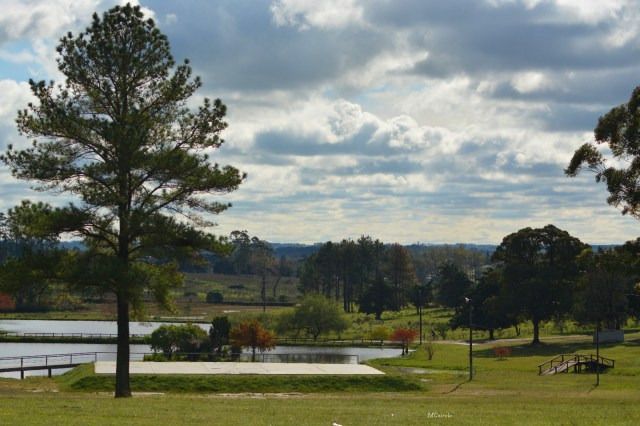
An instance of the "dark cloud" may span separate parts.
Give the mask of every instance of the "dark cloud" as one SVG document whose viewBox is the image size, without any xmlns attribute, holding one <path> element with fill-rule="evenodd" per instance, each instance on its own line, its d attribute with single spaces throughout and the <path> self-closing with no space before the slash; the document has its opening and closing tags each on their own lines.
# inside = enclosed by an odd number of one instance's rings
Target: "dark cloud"
<svg viewBox="0 0 640 426">
<path fill-rule="evenodd" d="M 602 42 L 618 22 L 614 19 L 596 24 L 563 20 L 561 13 L 555 6 L 547 2 L 541 2 L 531 9 L 520 1 L 495 7 L 483 1 L 472 0 L 449 2 L 434 0 L 412 0 L 403 2 L 403 7 L 398 7 L 396 2 L 380 1 L 366 9 L 368 18 L 378 25 L 404 31 L 413 30 L 413 42 L 431 52 L 431 57 L 415 66 L 414 72 L 435 76 L 449 75 L 462 72 L 470 74 L 491 71 L 512 71 L 532 69 L 599 69 L 603 67 L 620 67 L 638 64 L 637 47 L 633 42 L 616 48 Z"/>
<path fill-rule="evenodd" d="M 339 31 L 326 31 L 312 27 L 304 32 L 290 26 L 276 26 L 272 21 L 269 0 L 228 0 L 200 3 L 196 8 L 189 2 L 164 1 L 153 2 L 153 8 L 177 15 L 177 23 L 163 27 L 171 41 L 176 57 L 188 57 L 194 59 L 194 69 L 204 76 L 205 85 L 210 89 L 253 90 L 293 89 L 300 87 L 332 81 L 352 69 L 361 67 L 382 51 L 393 49 L 392 39 L 381 33 L 351 26 Z"/>
</svg>

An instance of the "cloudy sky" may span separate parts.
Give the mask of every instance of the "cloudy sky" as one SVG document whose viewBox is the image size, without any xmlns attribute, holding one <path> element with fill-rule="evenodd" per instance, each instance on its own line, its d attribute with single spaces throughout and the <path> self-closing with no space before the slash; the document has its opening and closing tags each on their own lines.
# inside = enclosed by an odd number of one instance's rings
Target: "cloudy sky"
<svg viewBox="0 0 640 426">
<path fill-rule="evenodd" d="M 190 58 L 195 71 L 205 82 L 198 96 L 219 97 L 228 105 L 229 115 L 224 147 L 214 156 L 216 162 L 232 164 L 249 174 L 240 190 L 225 198 L 235 206 L 216 218 L 218 234 L 241 228 L 273 242 L 316 242 L 368 234 L 389 242 L 450 242 L 499 243 L 502 237 L 523 227 L 555 224 L 588 243 L 616 243 L 640 236 L 640 224 L 605 203 L 606 191 L 588 172 L 572 180 L 562 174 L 576 148 L 590 139 L 599 116 L 626 100 L 640 79 L 640 4 L 638 0 L 183 0 L 141 1 L 169 39 L 176 59 Z M 15 112 L 30 100 L 27 79 L 61 79 L 55 64 L 55 47 L 61 34 L 86 28 L 94 11 L 102 12 L 119 2 L 112 0 L 0 0 L 0 150 L 28 144 L 15 130 Z M 0 209 L 5 210 L 25 198 L 61 201 L 30 190 L 27 183 L 15 181 L 2 165 Z"/>
</svg>

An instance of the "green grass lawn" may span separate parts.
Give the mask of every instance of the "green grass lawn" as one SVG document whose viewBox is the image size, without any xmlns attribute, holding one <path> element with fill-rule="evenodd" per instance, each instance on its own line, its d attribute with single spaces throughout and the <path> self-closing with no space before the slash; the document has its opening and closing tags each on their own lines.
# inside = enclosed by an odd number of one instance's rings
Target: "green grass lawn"
<svg viewBox="0 0 640 426">
<path fill-rule="evenodd" d="M 34 378 L 23 381 L 0 380 L 0 425 L 57 424 L 133 424 L 300 425 L 330 425 L 333 421 L 343 425 L 418 425 L 432 424 L 507 425 L 517 424 L 634 425 L 640 423 L 640 333 L 628 335 L 625 344 L 602 345 L 601 354 L 616 360 L 616 367 L 601 376 L 601 386 L 594 387 L 594 374 L 560 374 L 553 376 L 537 376 L 537 365 L 557 354 L 570 352 L 591 353 L 595 350 L 587 338 L 576 338 L 565 341 L 550 340 L 538 346 L 511 342 L 512 354 L 503 361 L 495 357 L 492 344 L 473 345 L 476 374 L 473 381 L 468 381 L 468 347 L 460 344 L 436 344 L 434 359 L 428 360 L 423 347 L 404 358 L 373 360 L 370 364 L 387 372 L 386 381 L 358 378 L 238 376 L 198 377 L 154 376 L 133 378 L 133 388 L 138 394 L 131 399 L 114 400 L 108 390 L 113 378 L 96 377 L 87 366 L 55 379 Z"/>
</svg>

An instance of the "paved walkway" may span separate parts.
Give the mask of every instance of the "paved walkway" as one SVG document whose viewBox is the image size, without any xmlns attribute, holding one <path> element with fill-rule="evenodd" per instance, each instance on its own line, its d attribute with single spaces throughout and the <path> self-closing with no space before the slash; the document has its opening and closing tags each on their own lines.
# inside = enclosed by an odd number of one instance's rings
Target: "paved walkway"
<svg viewBox="0 0 640 426">
<path fill-rule="evenodd" d="M 260 363 L 238 362 L 130 362 L 130 374 L 172 374 L 199 375 L 222 374 L 251 374 L 274 375 L 381 375 L 385 373 L 366 365 L 352 364 L 322 364 L 300 363 Z M 95 374 L 115 374 L 115 361 L 99 361 L 95 363 Z"/>
</svg>

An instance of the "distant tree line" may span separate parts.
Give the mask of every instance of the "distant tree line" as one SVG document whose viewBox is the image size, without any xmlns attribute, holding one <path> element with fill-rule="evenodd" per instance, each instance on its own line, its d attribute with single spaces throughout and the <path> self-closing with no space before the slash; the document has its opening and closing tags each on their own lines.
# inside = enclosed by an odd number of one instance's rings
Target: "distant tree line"
<svg viewBox="0 0 640 426">
<path fill-rule="evenodd" d="M 319 294 L 341 303 L 345 312 L 358 311 L 374 315 L 379 320 L 385 310 L 397 311 L 411 304 L 418 309 L 428 304 L 454 309 L 454 315 L 450 323 L 451 328 L 468 327 L 470 310 L 474 329 L 487 330 L 492 339 L 496 330 L 515 326 L 519 334 L 519 324 L 529 320 L 533 326 L 533 343 L 539 342 L 541 322 L 571 319 L 580 324 L 619 330 L 630 317 L 640 318 L 640 239 L 618 247 L 594 249 L 568 233 L 552 225 L 541 228 L 525 228 L 506 236 L 493 254 L 457 246 L 442 246 L 420 250 L 395 244 L 386 245 L 367 236 L 354 240 L 325 243 L 301 265 L 299 274 L 301 291 L 306 294 Z"/>
<path fill-rule="evenodd" d="M 492 256 L 493 265 L 484 269 L 477 282 L 471 283 L 461 293 L 464 299 L 455 306 L 455 314 L 451 321 L 452 327 L 468 327 L 470 309 L 472 309 L 472 324 L 475 329 L 487 330 L 492 338 L 495 330 L 518 325 L 523 321 L 531 321 L 533 328 L 533 343 L 539 343 L 540 325 L 543 321 L 573 319 L 579 324 L 602 327 L 609 329 L 620 329 L 629 317 L 640 317 L 640 288 L 637 284 L 640 278 L 640 239 L 629 242 L 622 246 L 604 250 L 594 250 L 570 234 L 550 224 L 541 229 L 524 228 L 505 237 Z"/>
<path fill-rule="evenodd" d="M 414 246 L 411 250 L 399 244 L 386 244 L 369 236 L 362 236 L 357 241 L 346 239 L 338 243 L 328 242 L 322 245 L 317 252 L 308 257 L 299 268 L 300 288 L 303 293 L 317 293 L 332 298 L 341 303 L 345 312 L 353 312 L 357 310 L 375 315 L 378 320 L 385 310 L 397 311 L 411 304 L 415 306 L 424 305 L 435 293 L 445 306 L 456 306 L 455 295 L 449 295 L 448 291 L 454 286 L 462 284 L 465 288 L 475 275 L 489 260 L 485 253 L 464 248 L 460 246 L 440 246 L 436 247 L 422 246 L 420 250 Z"/>
</svg>

